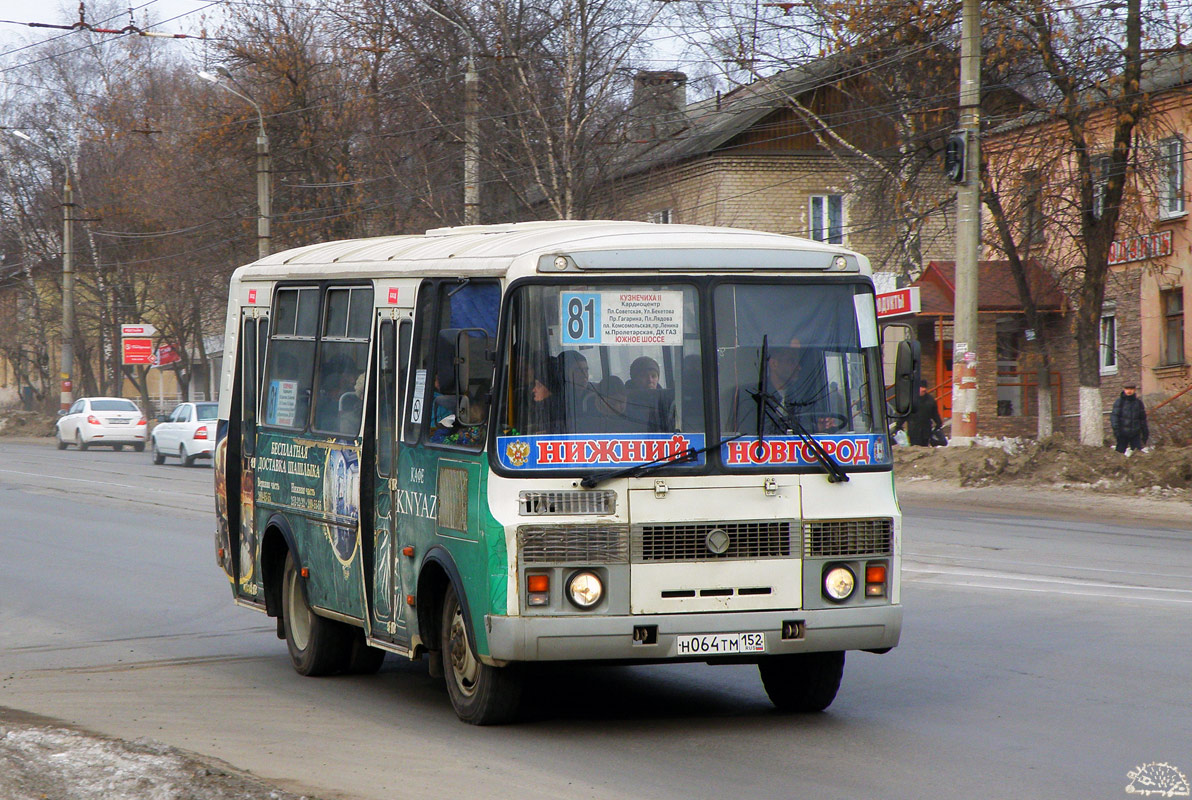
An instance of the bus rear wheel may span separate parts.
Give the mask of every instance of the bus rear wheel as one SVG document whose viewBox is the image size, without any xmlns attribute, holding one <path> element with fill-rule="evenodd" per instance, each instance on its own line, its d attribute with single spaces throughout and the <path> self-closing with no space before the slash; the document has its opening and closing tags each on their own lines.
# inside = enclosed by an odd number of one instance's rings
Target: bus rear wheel
<svg viewBox="0 0 1192 800">
<path fill-rule="evenodd" d="M 495 667 L 484 664 L 477 657 L 468 638 L 462 606 L 453 585 L 449 585 L 443 601 L 441 620 L 441 645 L 443 657 L 443 669 L 449 695 L 456 714 L 464 722 L 479 725 L 501 724 L 514 720 L 517 714 L 521 693 L 521 680 L 511 667 Z"/>
<path fill-rule="evenodd" d="M 837 693 L 842 678 L 845 661 L 845 652 L 840 651 L 772 656 L 762 659 L 758 665 L 761 678 L 765 689 L 772 702 L 779 710 L 791 712 L 819 712 L 831 705 Z"/>
<path fill-rule="evenodd" d="M 307 603 L 299 570 L 291 552 L 287 553 L 283 574 L 282 599 L 282 610 L 287 647 L 295 670 L 300 674 L 308 676 L 319 676 L 332 674 L 341 671 L 345 663 L 351 643 L 346 634 L 348 629 L 340 623 L 316 615 Z"/>
</svg>

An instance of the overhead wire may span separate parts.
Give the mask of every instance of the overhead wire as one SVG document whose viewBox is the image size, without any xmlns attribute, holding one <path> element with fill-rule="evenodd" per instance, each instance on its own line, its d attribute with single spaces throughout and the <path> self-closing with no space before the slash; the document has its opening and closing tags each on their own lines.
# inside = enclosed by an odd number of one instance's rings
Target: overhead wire
<svg viewBox="0 0 1192 800">
<path fill-rule="evenodd" d="M 395 176 L 379 176 L 381 177 L 368 178 L 348 182 L 349 185 L 359 185 L 363 183 L 378 182 L 390 179 Z M 423 132 L 437 128 L 444 129 L 456 126 L 460 123 L 456 122 L 433 126 L 420 126 L 416 131 Z M 280 112 L 274 116 L 281 116 L 291 113 L 309 113 L 310 109 L 297 109 L 289 112 Z M 270 4 L 243 2 L 239 5 L 253 5 L 261 7 L 269 7 Z M 377 137 L 391 137 L 396 135 L 390 132 L 376 134 Z M 300 185 L 292 188 L 332 188 L 331 186 L 317 187 L 308 187 Z M 879 69 L 881 65 L 869 65 L 868 70 Z M 328 106 L 338 105 L 337 100 L 326 104 Z M 497 117 L 489 117 L 489 122 Z"/>
</svg>

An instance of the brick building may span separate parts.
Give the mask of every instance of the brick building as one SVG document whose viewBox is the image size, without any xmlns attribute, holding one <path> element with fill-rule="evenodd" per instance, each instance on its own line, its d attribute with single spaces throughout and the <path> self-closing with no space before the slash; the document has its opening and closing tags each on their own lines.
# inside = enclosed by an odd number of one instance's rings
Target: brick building
<svg viewBox="0 0 1192 800">
<path fill-rule="evenodd" d="M 880 204 L 890 193 L 866 179 L 861 157 L 848 151 L 882 152 L 894 143 L 893 129 L 865 105 L 866 90 L 854 78 L 839 77 L 846 65 L 842 59 L 827 58 L 807 67 L 789 70 L 722 95 L 687 104 L 685 75 L 675 72 L 641 73 L 637 80 L 635 146 L 629 149 L 609 188 L 607 206 L 596 215 L 671 223 L 723 225 L 783 233 L 842 244 L 868 255 L 875 269 L 917 274 L 926 259 L 950 257 L 955 250 L 951 214 L 928 215 L 908 223 L 890 221 L 908 216 Z M 920 199 L 923 207 L 938 207 L 940 197 L 950 191 L 934 169 Z M 808 115 L 794 110 L 793 100 L 849 145 L 829 148 Z"/>
</svg>

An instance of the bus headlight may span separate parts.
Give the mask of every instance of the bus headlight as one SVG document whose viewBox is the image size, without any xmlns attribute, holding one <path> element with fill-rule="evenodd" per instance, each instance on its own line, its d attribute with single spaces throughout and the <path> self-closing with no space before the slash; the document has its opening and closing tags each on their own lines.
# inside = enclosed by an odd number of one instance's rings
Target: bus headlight
<svg viewBox="0 0 1192 800">
<path fill-rule="evenodd" d="M 586 610 L 595 607 L 603 597 L 603 585 L 600 579 L 595 573 L 588 571 L 581 571 L 572 575 L 567 584 L 567 596 L 576 607 Z"/>
<path fill-rule="evenodd" d="M 845 565 L 836 565 L 825 570 L 823 581 L 823 592 L 828 599 L 838 602 L 842 602 L 852 595 L 856 585 L 855 574 Z"/>
</svg>

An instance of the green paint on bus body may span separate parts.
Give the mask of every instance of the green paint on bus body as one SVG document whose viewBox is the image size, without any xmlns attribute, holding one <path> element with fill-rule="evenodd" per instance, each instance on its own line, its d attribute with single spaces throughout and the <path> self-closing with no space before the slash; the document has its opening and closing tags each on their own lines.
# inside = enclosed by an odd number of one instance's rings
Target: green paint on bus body
<svg viewBox="0 0 1192 800">
<path fill-rule="evenodd" d="M 307 593 L 312 605 L 358 619 L 364 619 L 363 586 L 360 546 L 360 453 L 358 445 L 263 430 L 258 434 L 254 474 L 256 531 L 261 532 L 276 513 L 283 513 L 294 536 L 300 563 L 309 570 Z M 259 551 L 257 555 L 256 584 L 263 595 Z"/>
<path fill-rule="evenodd" d="M 405 446 L 400 449 L 398 491 L 394 499 L 394 509 L 398 517 L 399 541 L 413 545 L 418 563 L 433 547 L 445 550 L 454 564 L 466 597 L 478 653 L 485 656 L 489 652 L 484 618 L 487 614 L 506 614 L 508 559 L 504 529 L 492 515 L 487 502 L 488 454 L 421 446 Z M 440 489 L 459 484 L 441 479 L 441 471 L 447 469 L 466 475 L 466 491 L 463 495 L 466 524 L 462 529 L 441 524 L 452 519 L 450 504 L 461 501 L 458 496 L 440 494 Z M 424 643 L 436 642 L 438 631 L 421 631 Z M 414 594 L 414 586 L 408 586 L 406 593 Z"/>
<path fill-rule="evenodd" d="M 416 445 L 399 447 L 396 490 L 390 491 L 387 480 L 377 477 L 371 497 L 361 497 L 360 446 L 275 431 L 263 431 L 258 434 L 256 467 L 253 473 L 255 530 L 262 533 L 273 515 L 282 514 L 291 528 L 301 564 L 310 570 L 306 591 L 312 605 L 363 621 L 366 613 L 360 518 L 362 513 L 372 515 L 375 571 L 369 603 L 373 636 L 408 642 L 417 634 L 425 644 L 437 646 L 438 631 L 420 631 L 417 616 L 405 603 L 406 595 L 416 595 L 417 567 L 433 548 L 445 550 L 456 571 L 467 600 L 479 654 L 488 654 L 485 615 L 506 613 L 508 560 L 504 529 L 492 515 L 487 503 L 488 454 Z M 466 505 L 462 528 L 445 527 L 440 488 L 440 470 L 455 470 L 456 492 L 446 500 Z M 254 547 L 250 595 L 264 597 L 259 547 Z M 413 560 L 401 554 L 406 545 L 415 548 Z M 457 479 L 460 474 L 467 476 L 462 486 Z"/>
</svg>

